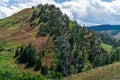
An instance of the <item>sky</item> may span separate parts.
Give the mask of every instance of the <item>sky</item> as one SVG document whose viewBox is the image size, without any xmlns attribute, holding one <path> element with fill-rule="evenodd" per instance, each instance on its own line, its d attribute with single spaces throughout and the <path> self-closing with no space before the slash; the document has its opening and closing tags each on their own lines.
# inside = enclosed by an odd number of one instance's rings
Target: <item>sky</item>
<svg viewBox="0 0 120 80">
<path fill-rule="evenodd" d="M 72 21 L 76 20 L 79 24 L 84 25 L 89 25 L 106 24 L 120 24 L 120 0 L 0 0 L 0 19 L 4 19 L 3 18 L 11 16 L 12 14 L 16 13 L 21 10 L 25 8 L 31 8 L 33 6 L 37 6 L 39 4 L 44 4 L 48 3 L 49 4 L 53 4 L 57 6 L 55 7 L 59 7 L 63 13 L 63 14 L 67 14 Z"/>
</svg>

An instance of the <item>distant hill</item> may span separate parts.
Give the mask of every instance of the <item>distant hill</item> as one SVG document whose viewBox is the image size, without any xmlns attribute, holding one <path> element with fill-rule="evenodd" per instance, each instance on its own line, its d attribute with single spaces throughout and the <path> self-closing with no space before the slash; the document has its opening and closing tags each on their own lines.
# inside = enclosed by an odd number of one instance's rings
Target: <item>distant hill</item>
<svg viewBox="0 0 120 80">
<path fill-rule="evenodd" d="M 92 30 L 98 31 L 104 33 L 106 33 L 110 36 L 117 39 L 120 39 L 120 25 L 97 25 L 99 26 L 94 26 L 86 27 Z"/>
<path fill-rule="evenodd" d="M 98 31 L 102 31 L 113 30 L 120 30 L 120 25 L 99 25 L 97 26 L 92 26 L 88 27 L 89 29 Z"/>
</svg>

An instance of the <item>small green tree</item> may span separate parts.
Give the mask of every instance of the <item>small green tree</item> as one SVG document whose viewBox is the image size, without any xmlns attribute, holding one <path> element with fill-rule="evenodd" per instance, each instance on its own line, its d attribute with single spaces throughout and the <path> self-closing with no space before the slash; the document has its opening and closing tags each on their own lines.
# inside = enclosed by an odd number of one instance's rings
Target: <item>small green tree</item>
<svg viewBox="0 0 120 80">
<path fill-rule="evenodd" d="M 33 67 L 35 65 L 36 55 L 33 51 L 33 53 L 31 52 L 28 58 L 28 62 L 27 67 Z"/>
<path fill-rule="evenodd" d="M 36 61 L 34 70 L 37 71 L 41 68 L 42 64 L 40 59 L 37 58 Z"/>
<path fill-rule="evenodd" d="M 16 50 L 14 58 L 18 57 L 19 55 L 19 48 L 16 49 L 18 50 Z"/>
<path fill-rule="evenodd" d="M 56 71 L 61 72 L 63 71 L 63 67 L 61 62 L 60 61 L 57 65 Z"/>
<path fill-rule="evenodd" d="M 45 56 L 44 50 L 41 50 L 38 54 L 38 55 L 40 59 Z"/>
<path fill-rule="evenodd" d="M 41 70 L 41 74 L 46 75 L 47 75 L 48 71 L 48 67 L 46 66 L 42 66 Z"/>
</svg>

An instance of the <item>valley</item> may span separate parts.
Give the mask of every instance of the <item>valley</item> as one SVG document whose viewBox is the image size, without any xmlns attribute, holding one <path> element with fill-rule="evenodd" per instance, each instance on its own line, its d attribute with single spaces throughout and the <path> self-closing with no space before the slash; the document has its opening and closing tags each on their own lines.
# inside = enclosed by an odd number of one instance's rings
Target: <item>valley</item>
<svg viewBox="0 0 120 80">
<path fill-rule="evenodd" d="M 108 34 L 110 36 L 116 39 L 120 39 L 120 25 L 97 25 L 99 26 L 94 26 L 88 27 L 89 29 L 97 31 Z"/>
</svg>

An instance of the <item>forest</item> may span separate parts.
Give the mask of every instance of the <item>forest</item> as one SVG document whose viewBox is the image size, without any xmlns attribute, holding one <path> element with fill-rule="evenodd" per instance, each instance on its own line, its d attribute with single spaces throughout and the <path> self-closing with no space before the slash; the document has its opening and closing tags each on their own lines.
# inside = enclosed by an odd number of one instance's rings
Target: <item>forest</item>
<svg viewBox="0 0 120 80">
<path fill-rule="evenodd" d="M 55 76 L 59 79 L 63 77 L 70 76 L 68 75 L 79 73 L 85 71 L 102 66 L 114 63 L 115 62 L 120 60 L 120 55 L 118 46 L 116 41 L 112 39 L 108 36 L 107 38 L 109 39 L 105 39 L 106 37 L 99 35 L 104 35 L 104 34 L 93 32 L 95 31 L 91 31 L 83 26 L 78 25 L 76 21 L 74 22 L 69 19 L 66 14 L 64 16 L 61 11 L 53 5 L 50 5 L 50 7 L 47 3 L 45 6 L 39 5 L 38 4 L 39 9 L 38 11 L 34 10 L 33 13 L 33 14 L 29 21 L 32 22 L 37 18 L 39 18 L 41 19 L 37 22 L 39 23 L 33 23 L 33 27 L 34 26 L 37 24 L 39 24 L 39 30 L 37 34 L 36 35 L 37 37 L 41 36 L 45 36 L 49 35 L 49 36 L 53 43 L 53 46 L 49 49 L 51 49 L 50 53 L 52 53 L 54 61 L 52 62 L 50 68 L 49 66 L 49 69 L 47 65 L 42 65 L 41 61 L 42 57 L 44 57 L 46 49 L 45 51 L 45 49 L 41 51 L 37 52 L 34 47 L 30 44 L 28 46 L 24 47 L 22 46 L 16 50 L 16 54 L 15 57 L 17 57 L 18 62 L 21 63 L 27 63 L 26 67 L 34 67 L 35 72 L 36 71 L 40 69 L 40 73 L 44 75 L 46 75 L 47 78 L 52 78 L 53 80 Z M 113 49 L 109 55 L 101 46 L 102 42 L 113 46 L 112 49 Z M 111 44 L 108 42 L 112 41 L 113 43 Z M 54 74 L 50 75 L 50 74 L 54 72 Z M 55 75 L 57 72 L 57 76 Z M 99 37 L 97 36 L 98 34 L 99 36 Z"/>
<path fill-rule="evenodd" d="M 115 39 L 106 34 L 100 33 L 89 29 L 84 26 L 80 25 L 75 21 L 70 20 L 68 16 L 67 15 L 62 13 L 59 8 L 55 7 L 55 5 L 47 5 L 49 4 L 41 5 L 41 4 L 36 7 L 34 7 L 34 6 L 27 11 L 25 12 L 31 12 L 27 15 L 26 19 L 22 25 L 23 26 L 15 30 L 23 28 L 22 29 L 27 25 L 27 26 L 23 32 L 24 34 L 25 30 L 29 32 L 34 29 L 36 30 L 34 32 L 29 35 L 31 40 L 21 45 L 21 44 L 17 46 L 15 43 L 11 50 L 11 48 L 6 49 L 6 47 L 2 47 L 0 46 L 0 52 L 4 51 L 14 53 L 13 60 L 15 65 L 24 65 L 24 69 L 28 69 L 33 70 L 34 74 L 30 73 L 26 73 L 24 72 L 20 74 L 22 75 L 14 75 L 9 76 L 9 74 L 5 72 L 5 75 L 0 76 L 0 80 L 48 80 L 46 79 L 58 80 L 62 79 L 71 75 L 87 71 L 93 69 L 120 61 L 120 53 L 119 42 Z M 15 36 L 19 34 L 22 35 L 22 32 L 20 33 L 14 32 L 17 34 L 12 34 L 9 40 L 14 39 L 12 36 Z M 19 24 L 19 20 L 17 22 L 9 23 L 9 21 L 7 25 L 11 25 L 12 23 L 12 26 Z M 41 40 L 45 41 L 45 45 L 39 45 L 38 47 L 38 44 L 40 44 L 39 40 Z M 112 48 L 108 51 L 103 47 L 106 45 L 111 47 Z M 34 39 L 33 43 L 30 35 L 36 35 L 31 37 Z M 46 38 L 47 36 L 47 40 L 43 40 Z M 35 44 L 36 41 L 37 45 L 36 47 Z M 1 43 L 0 45 L 4 45 L 6 45 Z M 35 73 L 40 73 L 36 75 Z M 16 37 L 20 39 L 22 38 Z M 5 19 L 2 20 L 5 21 Z M 6 27 L 5 24 L 4 27 Z M 24 41 L 27 39 L 23 40 Z"/>
</svg>

